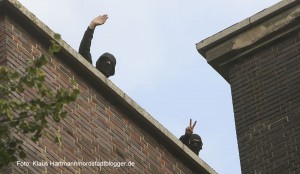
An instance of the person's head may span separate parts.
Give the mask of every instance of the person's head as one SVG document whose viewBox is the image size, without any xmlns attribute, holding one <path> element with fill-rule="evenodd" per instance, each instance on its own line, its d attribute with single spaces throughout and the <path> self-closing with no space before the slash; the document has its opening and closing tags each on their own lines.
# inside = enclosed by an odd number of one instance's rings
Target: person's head
<svg viewBox="0 0 300 174">
<path fill-rule="evenodd" d="M 202 148 L 202 141 L 199 135 L 195 134 L 193 134 L 191 138 L 191 141 L 189 147 L 192 151 L 198 155 L 199 155 L 199 152 Z"/>
<path fill-rule="evenodd" d="M 116 60 L 115 58 L 112 54 L 108 53 L 103 53 L 105 54 L 102 54 L 99 58 L 96 63 L 96 68 L 108 78 L 109 76 L 113 76 L 115 73 Z"/>
</svg>

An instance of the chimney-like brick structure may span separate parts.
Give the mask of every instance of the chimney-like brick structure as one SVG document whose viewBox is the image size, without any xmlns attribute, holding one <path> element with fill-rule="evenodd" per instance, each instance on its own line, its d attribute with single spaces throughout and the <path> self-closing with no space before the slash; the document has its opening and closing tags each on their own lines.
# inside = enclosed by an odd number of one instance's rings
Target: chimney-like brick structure
<svg viewBox="0 0 300 174">
<path fill-rule="evenodd" d="M 241 169 L 243 174 L 300 174 L 300 4 L 300 0 L 283 0 L 277 4 L 258 13 L 198 43 L 196 48 L 199 52 L 216 71 L 218 71 L 231 86 L 238 144 L 240 157 Z"/>
<path fill-rule="evenodd" d="M 63 50 L 58 54 L 49 58 L 49 62 L 44 69 L 46 74 L 46 81 L 48 86 L 53 89 L 63 88 L 68 89 L 73 87 L 72 81 L 74 80 L 81 92 L 80 96 L 77 101 L 66 107 L 70 115 L 59 124 L 49 121 L 49 139 L 45 135 L 35 144 L 25 136 L 21 134 L 15 135 L 24 139 L 24 148 L 27 153 L 27 157 L 24 161 L 23 166 L 13 163 L 1 171 L 5 174 L 45 173 L 52 174 L 90 174 L 95 173 L 110 174 L 122 174 L 127 173 L 136 174 L 216 174 L 216 172 L 184 145 L 172 134 L 115 85 L 62 40 L 59 40 Z M 0 0 L 0 64 L 22 72 L 29 59 L 47 53 L 49 42 L 53 37 L 55 33 L 39 20 L 16 0 Z M 24 95 L 14 95 L 15 99 L 24 100 L 29 99 L 33 95 L 31 91 L 26 91 Z M 54 143 L 52 139 L 56 131 L 60 132 L 62 136 L 61 144 Z M 121 162 L 125 165 L 135 165 L 129 166 L 112 167 L 110 162 Z M 101 161 L 103 166 L 90 166 L 93 165 L 100 165 Z M 83 162 L 77 164 L 67 162 Z M 98 163 L 91 164 L 97 160 Z"/>
</svg>

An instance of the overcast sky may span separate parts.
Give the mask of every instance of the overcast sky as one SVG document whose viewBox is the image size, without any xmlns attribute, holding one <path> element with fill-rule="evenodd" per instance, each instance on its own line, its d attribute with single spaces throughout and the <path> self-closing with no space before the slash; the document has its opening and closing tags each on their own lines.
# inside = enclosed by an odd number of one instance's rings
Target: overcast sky
<svg viewBox="0 0 300 174">
<path fill-rule="evenodd" d="M 181 137 L 191 118 L 198 121 L 194 131 L 201 136 L 204 144 L 199 156 L 209 165 L 220 174 L 241 174 L 240 167 L 231 94 L 230 86 L 206 61 L 197 51 L 195 44 L 218 32 L 279 2 L 279 0 L 221 0 L 213 1 L 191 0 L 186 1 L 180 0 L 112 0 L 108 1 L 98 0 L 86 0 L 82 1 L 64 0 L 43 1 L 39 0 L 19 0 L 22 4 L 55 32 L 61 34 L 63 40 L 77 51 L 84 32 L 92 19 L 101 14 L 108 14 L 108 20 L 104 25 L 97 27 L 95 33 L 91 49 L 94 65 L 99 56 L 105 52 L 111 52 L 117 59 L 116 74 L 109 79 L 134 100 L 172 133 L 177 137 Z"/>
</svg>

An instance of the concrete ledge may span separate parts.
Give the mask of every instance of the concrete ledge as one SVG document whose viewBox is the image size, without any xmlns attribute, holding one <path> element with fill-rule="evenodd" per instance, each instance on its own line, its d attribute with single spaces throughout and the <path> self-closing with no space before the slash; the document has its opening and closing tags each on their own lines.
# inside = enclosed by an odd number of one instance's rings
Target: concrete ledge
<svg viewBox="0 0 300 174">
<path fill-rule="evenodd" d="M 57 40 L 62 47 L 62 51 L 58 54 L 63 54 L 64 58 L 72 64 L 69 65 L 73 68 L 81 68 L 77 71 L 79 71 L 86 76 L 91 83 L 95 85 L 99 85 L 104 88 L 103 93 L 106 93 L 103 95 L 109 96 L 109 100 L 113 103 L 117 104 L 121 107 L 125 108 L 134 113 L 134 117 L 136 117 L 138 124 L 146 127 L 150 129 L 160 140 L 163 144 L 171 145 L 170 148 L 174 149 L 180 154 L 184 156 L 188 163 L 203 173 L 216 174 L 217 172 L 215 171 L 207 164 L 184 145 L 171 133 L 133 100 L 113 83 L 108 79 L 101 73 L 92 65 L 83 58 L 79 53 L 69 46 L 66 42 L 62 40 Z M 0 0 L 0 11 L 7 13 L 11 15 L 16 19 L 23 22 L 39 39 L 44 41 L 46 45 L 49 40 L 54 38 L 55 33 L 51 29 L 38 19 L 35 15 L 30 12 L 21 4 L 16 0 Z"/>
<path fill-rule="evenodd" d="M 208 38 L 203 40 L 196 44 L 197 49 L 200 54 L 205 57 L 209 64 L 215 68 L 227 81 L 227 72 L 226 65 L 230 62 L 246 54 L 251 52 L 251 51 L 268 43 L 277 38 L 281 37 L 286 34 L 290 33 L 292 31 L 284 31 L 287 26 L 295 25 L 289 29 L 296 30 L 300 28 L 299 22 L 300 15 L 300 0 L 284 0 L 240 22 Z M 272 35 L 273 35 L 272 40 L 267 39 Z"/>
</svg>

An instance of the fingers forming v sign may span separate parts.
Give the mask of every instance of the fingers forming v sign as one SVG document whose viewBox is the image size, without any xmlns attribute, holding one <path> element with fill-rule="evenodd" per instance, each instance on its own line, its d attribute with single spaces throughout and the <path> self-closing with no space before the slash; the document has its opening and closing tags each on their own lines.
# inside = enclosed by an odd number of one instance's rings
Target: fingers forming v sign
<svg viewBox="0 0 300 174">
<path fill-rule="evenodd" d="M 190 119 L 190 121 L 189 125 L 186 129 L 186 134 L 190 135 L 191 134 L 193 133 L 193 130 L 197 122 L 196 120 L 192 126 L 192 119 Z"/>
<path fill-rule="evenodd" d="M 196 120 L 192 126 L 192 119 L 190 119 L 190 126 L 189 127 L 193 130 L 197 122 Z"/>
</svg>

